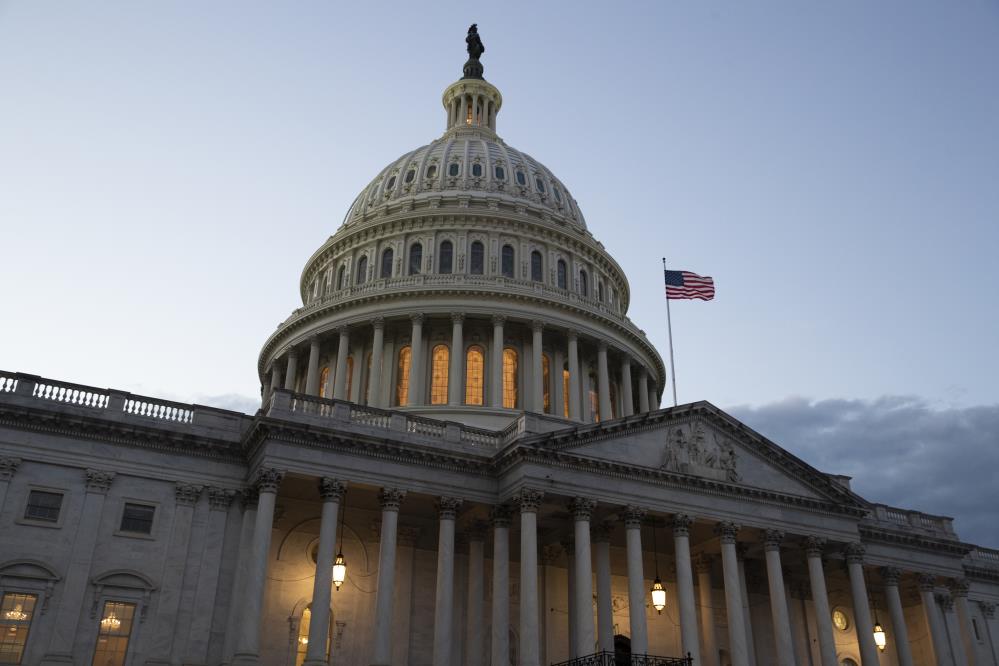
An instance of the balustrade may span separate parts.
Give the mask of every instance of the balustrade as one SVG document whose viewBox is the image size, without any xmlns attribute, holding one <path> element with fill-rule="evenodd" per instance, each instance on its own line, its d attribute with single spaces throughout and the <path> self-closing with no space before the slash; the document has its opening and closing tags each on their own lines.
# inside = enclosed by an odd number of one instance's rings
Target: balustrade
<svg viewBox="0 0 999 666">
<path fill-rule="evenodd" d="M 671 657 L 643 654 L 632 654 L 603 651 L 571 659 L 550 666 L 693 666 L 693 658 L 689 655 L 685 657 Z"/>
</svg>

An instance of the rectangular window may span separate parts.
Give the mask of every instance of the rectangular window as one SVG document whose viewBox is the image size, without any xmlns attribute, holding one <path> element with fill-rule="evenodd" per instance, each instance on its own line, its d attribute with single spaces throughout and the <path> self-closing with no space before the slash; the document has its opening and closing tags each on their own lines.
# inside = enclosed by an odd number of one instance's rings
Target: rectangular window
<svg viewBox="0 0 999 666">
<path fill-rule="evenodd" d="M 155 512 L 155 507 L 147 505 L 132 503 L 125 503 L 120 524 L 120 531 L 141 534 L 151 534 L 153 519 Z"/>
<path fill-rule="evenodd" d="M 62 493 L 37 490 L 31 490 L 29 494 L 27 505 L 25 509 L 24 518 L 28 520 L 44 521 L 53 523 L 58 522 L 63 497 Z"/>
<path fill-rule="evenodd" d="M 135 604 L 115 601 L 105 601 L 102 615 L 98 625 L 99 629 L 92 666 L 121 666 L 125 664 L 135 608 Z"/>
<path fill-rule="evenodd" d="M 13 593 L 5 593 L 0 606 L 0 664 L 21 664 L 28 636 L 31 621 L 37 599 L 37 595 Z"/>
</svg>

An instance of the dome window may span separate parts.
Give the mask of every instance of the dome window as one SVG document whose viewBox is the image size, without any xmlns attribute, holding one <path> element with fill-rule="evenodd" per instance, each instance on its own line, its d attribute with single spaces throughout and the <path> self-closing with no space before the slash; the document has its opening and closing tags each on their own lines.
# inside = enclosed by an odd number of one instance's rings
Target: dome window
<svg viewBox="0 0 999 666">
<path fill-rule="evenodd" d="M 497 180 L 505 180 L 505 170 L 503 166 L 497 165 L 494 170 L 494 175 Z"/>
<path fill-rule="evenodd" d="M 367 269 L 368 261 L 366 256 L 362 256 L 358 262 L 357 269 L 356 284 L 360 285 L 365 283 L 367 279 Z"/>
<path fill-rule="evenodd" d="M 516 173 L 516 180 L 519 185 L 524 186 L 526 185 L 526 176 L 523 172 L 518 170 Z"/>
<path fill-rule="evenodd" d="M 476 241 L 471 244 L 470 253 L 470 273 L 474 275 L 482 275 L 484 272 L 484 247 L 483 243 L 479 241 Z"/>
<path fill-rule="evenodd" d="M 545 184 L 541 177 L 536 177 L 535 181 L 538 192 L 544 194 L 546 190 L 545 189 Z"/>
<path fill-rule="evenodd" d="M 471 169 L 473 177 L 481 177 L 483 172 L 481 163 L 473 164 Z"/>
<path fill-rule="evenodd" d="M 406 406 L 408 403 L 409 391 L 409 376 L 410 372 L 412 351 L 411 346 L 407 345 L 400 349 L 398 357 L 396 384 L 396 402 L 398 406 Z"/>
<path fill-rule="evenodd" d="M 421 273 L 422 263 L 422 245 L 419 243 L 415 243 L 410 247 L 409 258 L 409 275 L 417 275 Z"/>
<path fill-rule="evenodd" d="M 452 177 L 457 177 L 460 172 L 460 165 L 456 162 L 450 164 L 448 174 Z"/>
<path fill-rule="evenodd" d="M 553 194 L 556 201 L 560 204 L 562 203 L 562 199 L 561 194 L 558 187 L 553 187 Z"/>
<path fill-rule="evenodd" d="M 396 176 L 394 175 L 389 178 L 389 179 L 386 185 L 386 190 L 390 190 L 393 189 L 396 181 Z"/>
<path fill-rule="evenodd" d="M 466 354 L 465 373 L 465 405 L 484 405 L 484 352 L 481 346 L 474 345 L 469 347 Z"/>
<path fill-rule="evenodd" d="M 536 250 L 531 252 L 531 276 L 533 281 L 538 282 L 543 282 L 543 259 L 542 254 Z"/>
<path fill-rule="evenodd" d="M 439 257 L 439 273 L 444 274 L 451 274 L 453 266 L 453 243 L 449 240 L 445 240 L 440 244 Z"/>
<path fill-rule="evenodd" d="M 341 265 L 337 273 L 336 288 L 338 291 L 343 289 L 345 285 L 345 266 Z"/>
<path fill-rule="evenodd" d="M 598 284 L 598 300 L 601 302 L 605 301 L 604 300 L 604 287 L 602 282 L 601 282 L 599 283 Z"/>
<path fill-rule="evenodd" d="M 579 275 L 579 291 L 580 295 L 584 297 L 588 297 L 588 277 L 586 271 L 582 270 Z"/>
<path fill-rule="evenodd" d="M 440 344 L 434 347 L 431 353 L 431 360 L 432 364 L 431 373 L 431 405 L 447 405 L 448 397 L 449 351 L 448 345 Z"/>
<path fill-rule="evenodd" d="M 565 261 L 559 258 L 557 265 L 557 286 L 562 289 L 567 289 L 567 266 Z"/>
<path fill-rule="evenodd" d="M 426 178 L 432 179 L 436 176 L 437 170 L 437 164 L 432 164 L 427 168 L 426 173 Z"/>
<path fill-rule="evenodd" d="M 381 278 L 392 278 L 393 264 L 394 254 L 393 249 L 388 248 L 383 251 L 381 260 L 380 275 Z"/>
<path fill-rule="evenodd" d="M 517 405 L 518 391 L 518 354 L 515 349 L 507 347 L 503 352 L 503 368 L 502 373 L 503 395 L 503 407 L 507 409 L 515 409 Z"/>
<path fill-rule="evenodd" d="M 410 169 L 406 174 L 404 181 L 406 184 L 410 183 L 414 180 L 416 172 L 415 169 Z"/>
<path fill-rule="evenodd" d="M 509 278 L 515 278 L 514 269 L 515 260 L 514 253 L 514 248 L 510 245 L 504 245 L 502 249 L 501 260 L 501 271 L 503 276 Z"/>
</svg>

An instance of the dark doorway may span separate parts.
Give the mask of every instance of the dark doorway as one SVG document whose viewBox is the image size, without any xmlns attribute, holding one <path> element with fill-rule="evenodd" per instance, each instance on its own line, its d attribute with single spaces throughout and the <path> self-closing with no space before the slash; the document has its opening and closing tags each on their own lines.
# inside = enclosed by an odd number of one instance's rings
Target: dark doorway
<svg viewBox="0 0 999 666">
<path fill-rule="evenodd" d="M 629 637 L 622 635 L 615 635 L 614 640 L 614 650 L 615 666 L 630 666 L 631 662 L 631 642 Z"/>
</svg>

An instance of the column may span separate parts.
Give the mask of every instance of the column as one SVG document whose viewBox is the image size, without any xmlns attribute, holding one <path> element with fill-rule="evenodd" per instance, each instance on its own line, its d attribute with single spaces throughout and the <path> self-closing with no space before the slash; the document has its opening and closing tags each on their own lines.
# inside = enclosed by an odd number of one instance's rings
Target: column
<svg viewBox="0 0 999 666">
<path fill-rule="evenodd" d="M 747 646 L 747 654 L 749 662 L 749 666 L 756 666 L 755 642 L 749 608 L 750 606 L 747 579 L 745 569 L 745 553 L 747 548 L 746 544 L 741 543 L 737 543 L 736 548 L 738 563 L 738 569 L 744 621 Z"/>
<path fill-rule="evenodd" d="M 499 505 L 490 510 L 493 529 L 494 549 L 493 556 L 493 590 L 491 622 L 491 666 L 509 666 L 510 661 L 509 634 L 509 611 L 510 607 L 509 590 L 509 529 L 511 521 L 511 512 L 509 506 Z"/>
<path fill-rule="evenodd" d="M 267 397 L 269 398 L 277 388 L 281 388 L 281 370 L 276 359 L 272 362 L 271 371 L 270 388 Z"/>
<path fill-rule="evenodd" d="M 10 481 L 22 461 L 18 458 L 14 457 L 0 457 L 0 513 L 2 513 L 4 507 L 6 495 L 8 490 Z"/>
<path fill-rule="evenodd" d="M 520 593 L 520 645 L 519 666 L 540 666 L 540 648 L 539 624 L 537 556 L 537 512 L 543 496 L 543 492 L 525 487 L 518 495 L 521 514 Z"/>
<path fill-rule="evenodd" d="M 405 496 L 405 491 L 393 488 L 382 488 L 379 495 L 382 517 L 379 550 L 379 564 L 377 582 L 372 661 L 372 666 L 390 666 L 393 640 L 392 623 L 395 580 L 398 515 L 401 502 Z"/>
<path fill-rule="evenodd" d="M 777 530 L 769 529 L 764 531 L 764 542 L 765 558 L 768 577 L 771 611 L 777 657 L 777 665 L 782 666 L 795 666 L 794 649 L 792 637 L 780 555 L 780 546 L 784 536 L 783 532 Z"/>
<path fill-rule="evenodd" d="M 831 614 L 825 581 L 822 557 L 825 544 L 825 540 L 818 537 L 811 536 L 806 538 L 804 543 L 809 573 L 810 583 L 819 641 L 820 657 L 821 666 L 838 666 L 835 643 L 831 619 Z"/>
<path fill-rule="evenodd" d="M 650 404 L 648 384 L 648 372 L 644 367 L 640 369 L 637 388 L 639 400 L 639 408 L 641 413 L 646 413 L 650 411 Z"/>
<path fill-rule="evenodd" d="M 320 533 L 314 581 L 306 658 L 304 662 L 305 666 L 327 666 L 326 651 L 330 619 L 332 572 L 337 536 L 339 506 L 345 490 L 345 485 L 336 479 L 324 477 L 319 480 L 319 492 L 322 502 L 320 525 Z"/>
<path fill-rule="evenodd" d="M 736 543 L 740 526 L 732 522 L 724 521 L 718 524 L 715 531 L 720 538 L 728 625 L 729 643 L 732 666 L 748 666 L 749 662 L 741 595 Z"/>
<path fill-rule="evenodd" d="M 855 618 L 856 633 L 858 637 L 862 666 L 878 666 L 878 651 L 873 639 L 872 631 L 873 623 L 870 612 L 863 568 L 863 561 L 865 550 L 861 543 L 849 543 L 845 550 Z"/>
<path fill-rule="evenodd" d="M 611 526 L 607 524 L 600 524 L 593 527 L 594 557 L 595 561 L 597 585 L 597 623 L 599 651 L 614 653 L 614 634 L 611 579 L 610 546 Z"/>
<path fill-rule="evenodd" d="M 538 413 L 544 413 L 544 405 L 543 398 L 544 394 L 543 377 L 543 335 L 542 333 L 544 325 L 542 321 L 532 321 L 532 367 L 533 367 L 531 399 L 532 403 L 532 407 L 531 411 Z"/>
<path fill-rule="evenodd" d="M 568 507 L 574 518 L 575 564 L 575 605 L 578 627 L 576 651 L 579 656 L 592 654 L 595 642 L 595 634 L 592 607 L 593 590 L 592 585 L 592 567 L 590 537 L 590 519 L 596 502 L 590 499 L 578 497 L 571 501 Z"/>
<path fill-rule="evenodd" d="M 577 615 L 575 603 L 575 566 L 574 562 L 575 554 L 575 548 L 573 540 L 566 537 L 561 544 L 566 556 L 567 586 L 567 601 L 568 647 L 568 653 L 571 660 L 580 656 L 576 652 L 578 629 Z"/>
<path fill-rule="evenodd" d="M 492 319 L 493 327 L 493 340 L 491 348 L 491 361 L 489 370 L 490 380 L 490 405 L 495 408 L 503 408 L 503 371 L 504 323 L 506 318 L 501 315 L 494 315 Z"/>
<path fill-rule="evenodd" d="M 221 656 L 223 662 L 227 664 L 231 661 L 236 648 L 236 637 L 244 586 L 244 582 L 246 578 L 253 536 L 253 530 L 256 520 L 257 505 L 259 496 L 255 487 L 247 487 L 240 492 L 240 500 L 242 511 L 238 547 L 236 553 L 236 570 L 234 575 L 229 599 L 228 610 Z"/>
<path fill-rule="evenodd" d="M 306 394 L 314 396 L 318 396 L 319 392 L 319 368 L 320 342 L 318 336 L 313 336 L 310 341 L 310 349 L 307 372 L 306 385 Z"/>
<path fill-rule="evenodd" d="M 464 313 L 453 312 L 451 316 L 452 324 L 452 339 L 449 357 L 448 400 L 450 406 L 459 406 L 463 403 L 464 395 L 463 367 L 465 359 L 463 340 L 463 323 Z"/>
<path fill-rule="evenodd" d="M 935 576 L 921 573 L 918 577 L 918 584 L 925 618 L 930 630 L 931 641 L 937 663 L 943 666 L 953 663 L 951 659 L 947 643 L 947 637 L 942 616 L 939 612 L 934 595 L 936 580 Z"/>
<path fill-rule="evenodd" d="M 945 628 L 950 645 L 953 658 L 953 663 L 957 666 L 966 666 L 969 664 L 961 637 L 960 631 L 957 625 L 957 619 L 954 612 L 955 608 L 953 597 L 947 593 L 941 593 L 936 595 L 936 599 L 939 604 L 943 614 Z"/>
<path fill-rule="evenodd" d="M 484 544 L 486 523 L 477 520 L 469 529 L 468 588 L 466 633 L 466 654 L 464 663 L 468 666 L 483 666 L 485 638 L 484 631 L 485 622 L 484 607 Z"/>
<path fill-rule="evenodd" d="M 269 550 L 272 533 L 277 491 L 285 472 L 272 468 L 263 468 L 258 471 L 255 481 L 258 496 L 253 535 L 243 586 L 243 596 L 241 605 L 236 611 L 240 618 L 236 625 L 237 633 L 236 651 L 232 661 L 235 666 L 256 666 L 259 662 L 259 653 L 262 606 L 265 588 Z"/>
<path fill-rule="evenodd" d="M 631 365 L 630 359 L 626 353 L 622 356 L 620 376 L 621 374 L 621 394 L 623 405 L 621 416 L 630 416 L 634 414 L 634 409 L 632 388 Z"/>
<path fill-rule="evenodd" d="M 204 551 L 207 533 L 209 514 L 218 512 L 210 511 L 208 502 L 199 502 L 203 486 L 189 486 L 192 495 L 188 499 L 192 501 L 192 517 L 188 525 L 187 534 L 181 537 L 181 541 L 186 541 L 186 548 L 176 564 L 180 571 L 180 592 L 172 622 L 174 629 L 168 641 L 167 651 L 163 653 L 166 663 L 183 663 L 193 622 L 193 614 L 198 583 L 202 565 L 202 555 Z M 169 585 L 164 576 L 163 585 Z M 167 621 L 163 625 L 169 625 L 171 621 Z"/>
<path fill-rule="evenodd" d="M 681 637 L 681 655 L 685 656 L 689 653 L 693 659 L 694 664 L 701 664 L 696 614 L 696 604 L 694 595 L 693 578 L 689 545 L 689 530 L 694 521 L 690 515 L 676 514 L 673 519 L 672 524 L 674 539 L 677 594 L 679 606 L 679 614 Z"/>
<path fill-rule="evenodd" d="M 193 621 L 190 626 L 186 657 L 182 663 L 196 664 L 208 663 L 208 652 L 212 622 L 204 618 L 211 618 L 216 608 L 222 605 L 219 595 L 223 550 L 226 539 L 233 536 L 231 531 L 227 534 L 227 522 L 229 518 L 229 510 L 236 492 L 230 489 L 209 486 L 207 490 L 209 505 L 209 515 L 201 566 L 196 588 L 194 607 L 190 614 Z"/>
<path fill-rule="evenodd" d="M 996 604 L 984 601 L 977 601 L 984 621 L 985 631 L 988 641 L 988 651 L 993 655 L 993 664 L 999 664 L 999 643 L 993 634 L 991 626 L 995 613 Z"/>
<path fill-rule="evenodd" d="M 568 331 L 568 367 L 570 376 L 569 389 L 570 393 L 569 398 L 569 418 L 574 421 L 582 421 L 580 405 L 581 386 L 580 369 L 578 350 L 578 334 L 574 331 Z"/>
<path fill-rule="evenodd" d="M 347 360 L 349 355 L 350 343 L 349 329 L 345 326 L 338 328 L 339 336 L 339 341 L 337 351 L 337 360 L 335 369 L 334 380 L 333 398 L 341 400 L 350 399 L 346 394 L 348 365 Z"/>
<path fill-rule="evenodd" d="M 649 387 L 648 392 L 649 397 L 648 401 L 650 405 L 650 410 L 657 410 L 660 408 L 658 396 L 657 397 L 655 385 Z"/>
<path fill-rule="evenodd" d="M 115 476 L 114 472 L 86 469 L 85 474 L 85 493 L 82 510 L 76 524 L 69 563 L 64 576 L 62 592 L 56 609 L 48 651 L 42 659 L 42 664 L 57 663 L 75 663 L 73 658 L 74 640 L 90 576 L 94 548 L 99 531 L 106 495 Z"/>
<path fill-rule="evenodd" d="M 294 391 L 297 378 L 297 365 L 298 361 L 296 348 L 292 347 L 288 351 L 286 355 L 286 368 L 284 386 L 286 390 Z"/>
<path fill-rule="evenodd" d="M 413 576 L 416 545 L 420 535 L 420 529 L 412 527 L 397 527 L 397 541 L 395 579 L 397 581 L 393 591 L 392 629 L 393 641 L 391 664 L 409 664 L 409 657 L 412 619 L 411 614 L 414 595 L 413 590 L 414 585 Z M 418 622 L 423 620 L 422 615 Z"/>
<path fill-rule="evenodd" d="M 702 552 L 695 562 L 695 568 L 698 575 L 698 589 L 700 602 L 702 641 L 702 658 L 704 666 L 718 666 L 718 650 L 716 638 L 716 630 L 714 616 L 714 602 L 711 575 L 713 563 L 711 557 Z M 838 666 L 834 662 L 833 666 Z"/>
<path fill-rule="evenodd" d="M 606 341 L 599 341 L 598 346 L 597 360 L 598 368 L 598 394 L 600 414 L 602 421 L 610 420 L 613 415 L 610 399 L 610 391 Z"/>
<path fill-rule="evenodd" d="M 895 646 L 900 666 L 913 666 L 913 659 L 909 642 L 907 627 L 902 606 L 898 587 L 901 576 L 901 570 L 894 567 L 884 567 L 881 571 L 885 597 L 892 627 L 892 634 L 887 637 Z"/>
<path fill-rule="evenodd" d="M 956 611 L 959 626 L 960 642 L 964 649 L 969 666 L 976 666 L 976 661 L 975 639 L 973 633 L 972 624 L 968 606 L 969 582 L 963 578 L 952 582 L 951 591 Z"/>
<path fill-rule="evenodd" d="M 451 497 L 440 497 L 437 504 L 439 523 L 438 553 L 435 604 L 433 659 L 433 666 L 451 666 L 451 647 L 454 594 L 454 576 L 455 522 L 457 510 L 461 507 L 462 500 Z"/>
<path fill-rule="evenodd" d="M 384 318 L 378 317 L 372 321 L 373 333 L 371 365 L 369 381 L 368 404 L 377 407 L 385 407 L 382 392 L 384 341 Z"/>
</svg>

